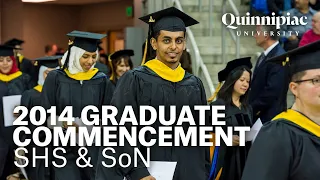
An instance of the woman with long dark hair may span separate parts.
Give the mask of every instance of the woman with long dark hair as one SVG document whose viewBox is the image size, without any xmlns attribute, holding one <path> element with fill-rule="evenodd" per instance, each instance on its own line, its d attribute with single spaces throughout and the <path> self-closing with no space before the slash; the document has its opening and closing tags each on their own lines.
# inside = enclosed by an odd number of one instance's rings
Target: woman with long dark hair
<svg viewBox="0 0 320 180">
<path fill-rule="evenodd" d="M 217 100 L 211 103 L 211 105 L 225 105 L 225 118 L 226 126 L 252 126 L 253 122 L 252 114 L 252 110 L 248 102 L 248 92 L 250 83 L 251 71 L 252 65 L 250 61 L 250 57 L 232 60 L 227 64 L 226 68 L 218 73 L 219 85 L 216 92 L 209 100 L 210 103 L 215 97 L 217 94 Z M 210 180 L 240 180 L 248 152 L 252 142 L 246 142 L 246 146 L 239 146 L 239 134 L 235 132 L 233 135 L 233 147 L 228 147 L 222 143 L 221 146 L 217 147 L 211 149 L 212 161 L 212 166 L 210 176 Z M 224 80 L 224 85 L 220 86 Z"/>
</svg>

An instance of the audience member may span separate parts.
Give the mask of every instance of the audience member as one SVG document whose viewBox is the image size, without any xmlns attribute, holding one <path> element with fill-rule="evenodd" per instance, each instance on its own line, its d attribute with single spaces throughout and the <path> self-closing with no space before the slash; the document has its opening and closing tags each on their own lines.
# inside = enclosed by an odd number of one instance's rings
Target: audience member
<svg viewBox="0 0 320 180">
<path fill-rule="evenodd" d="M 53 45 L 46 45 L 45 48 L 45 55 L 48 56 L 52 56 L 56 55 L 56 54 L 58 51 L 58 46 L 55 44 L 51 44 Z"/>
<path fill-rule="evenodd" d="M 305 32 L 312 28 L 312 17 L 317 12 L 310 7 L 309 6 L 309 0 L 295 0 L 295 8 L 288 10 L 288 14 L 289 12 L 291 17 L 296 17 L 299 19 L 303 17 L 306 17 L 307 25 L 292 25 L 288 26 L 286 25 L 282 25 L 281 28 L 282 32 L 285 33 L 284 40 L 284 48 L 286 51 L 291 50 L 297 48 L 302 37 Z M 298 32 L 298 35 L 296 35 L 296 32 Z"/>
<path fill-rule="evenodd" d="M 313 16 L 312 21 L 312 29 L 308 30 L 303 36 L 299 44 L 299 47 L 320 40 L 320 12 L 318 12 Z"/>
</svg>

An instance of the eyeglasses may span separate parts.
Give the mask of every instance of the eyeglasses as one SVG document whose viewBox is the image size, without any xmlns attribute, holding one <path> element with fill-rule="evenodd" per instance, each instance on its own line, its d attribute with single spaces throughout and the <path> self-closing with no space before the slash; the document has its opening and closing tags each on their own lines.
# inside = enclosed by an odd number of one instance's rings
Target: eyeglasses
<svg viewBox="0 0 320 180">
<path fill-rule="evenodd" d="M 313 79 L 299 80 L 294 82 L 299 83 L 310 81 L 311 81 L 313 85 L 318 86 L 320 86 L 320 78 L 313 78 Z"/>
</svg>

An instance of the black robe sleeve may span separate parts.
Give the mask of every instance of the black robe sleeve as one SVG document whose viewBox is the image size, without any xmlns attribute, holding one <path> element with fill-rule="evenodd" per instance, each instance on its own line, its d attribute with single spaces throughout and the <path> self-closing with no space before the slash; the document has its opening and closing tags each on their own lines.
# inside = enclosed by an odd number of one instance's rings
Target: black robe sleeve
<svg viewBox="0 0 320 180">
<path fill-rule="evenodd" d="M 289 180 L 290 167 L 293 161 L 293 145 L 290 136 L 290 132 L 284 123 L 273 121 L 263 126 L 259 133 L 250 150 L 243 173 L 242 180 Z"/>
<path fill-rule="evenodd" d="M 112 99 L 115 88 L 114 84 L 108 79 L 106 81 L 106 92 L 105 90 L 103 105 L 109 105 L 111 103 L 111 99 Z"/>
<path fill-rule="evenodd" d="M 112 99 L 110 104 L 114 106 L 118 109 L 118 114 L 116 118 L 119 124 L 123 111 L 125 107 L 131 105 L 134 111 L 137 119 L 138 117 L 138 108 L 137 95 L 139 92 L 137 91 L 138 87 L 138 82 L 137 78 L 131 70 L 122 76 L 119 80 Z M 132 179 L 136 180 L 150 175 L 142 160 L 139 157 L 137 167 L 134 167 L 134 162 L 129 167 L 125 168 L 121 167 L 118 162 L 113 168 L 104 168 L 103 172 L 108 179 L 106 180 L 123 180 L 123 176 L 128 176 Z M 116 150 L 116 154 L 109 154 L 107 155 L 112 156 L 116 159 L 119 159 L 119 156 L 124 153 L 129 154 L 133 159 L 134 155 L 134 147 L 130 146 L 130 145 L 126 140 L 123 146 L 112 147 Z M 130 131 L 132 124 L 125 124 L 126 128 Z M 112 162 L 105 159 L 106 164 L 112 164 Z M 140 148 L 139 144 L 136 148 Z"/>
<path fill-rule="evenodd" d="M 205 166 L 207 171 L 205 172 L 208 172 L 207 177 L 209 177 L 210 173 L 211 166 L 210 149 L 210 147 L 207 147 L 206 149 L 205 164 L 206 162 Z M 197 78 L 199 86 L 201 90 L 201 100 L 203 105 L 207 105 L 207 100 L 206 96 L 205 89 L 202 82 L 199 78 Z M 206 126 L 211 126 L 210 114 L 206 114 Z"/>
<path fill-rule="evenodd" d="M 49 72 L 47 76 L 41 93 L 42 105 L 45 109 L 50 109 L 51 107 L 56 105 L 56 88 L 57 74 L 56 70 L 54 71 Z"/>
</svg>

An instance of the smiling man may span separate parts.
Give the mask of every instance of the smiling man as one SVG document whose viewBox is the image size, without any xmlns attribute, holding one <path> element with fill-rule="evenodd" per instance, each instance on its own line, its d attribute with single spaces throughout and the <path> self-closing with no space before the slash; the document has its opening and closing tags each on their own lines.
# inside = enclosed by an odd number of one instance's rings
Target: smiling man
<svg viewBox="0 0 320 180">
<path fill-rule="evenodd" d="M 206 105 L 206 97 L 204 88 L 200 79 L 186 72 L 181 66 L 179 61 L 182 54 L 186 47 L 186 27 L 199 23 L 189 16 L 175 8 L 171 7 L 154 13 L 141 18 L 140 19 L 149 24 L 148 47 L 153 49 L 156 53 L 155 59 L 150 60 L 142 66 L 129 71 L 122 76 L 118 82 L 111 104 L 117 107 L 118 112 L 123 112 L 124 107 L 128 105 L 132 106 L 138 119 L 140 118 L 138 113 L 140 105 L 146 105 L 151 106 L 157 109 L 160 105 L 164 105 L 166 108 L 164 116 L 166 120 L 170 120 L 170 106 L 176 106 L 176 113 L 177 119 L 183 106 L 190 106 L 191 110 L 194 105 Z M 150 161 L 164 161 L 177 162 L 173 179 L 176 180 L 204 180 L 208 179 L 210 167 L 210 160 L 209 147 L 178 147 L 174 146 L 166 147 L 160 147 L 157 142 L 155 146 L 150 147 Z M 101 165 L 102 160 L 107 164 L 113 164 L 102 156 L 102 152 L 100 150 L 96 180 L 123 180 L 124 176 L 131 180 L 154 180 L 154 179 L 140 158 L 136 168 L 132 162 L 129 167 L 124 168 L 117 164 L 112 168 L 107 168 Z M 133 147 L 126 141 L 124 147 L 115 147 L 116 153 L 108 155 L 118 159 L 121 154 L 128 153 L 133 157 Z M 159 134 L 153 134 L 147 133 L 145 138 L 148 142 L 151 139 L 158 139 Z M 152 126 L 156 131 L 160 125 L 158 120 Z M 191 126 L 187 123 L 183 123 L 182 127 L 186 130 Z M 141 152 L 146 152 L 146 147 L 138 146 Z M 193 117 L 198 117 L 198 113 L 192 110 Z M 119 121 L 121 117 L 121 113 L 115 118 Z M 129 130 L 132 124 L 125 124 Z M 150 114 L 147 114 L 145 119 L 150 119 Z M 199 119 L 195 119 L 198 126 Z"/>
<path fill-rule="evenodd" d="M 309 180 L 318 180 L 320 176 L 319 166 L 320 168 L 320 75 L 320 63 L 319 59 L 320 53 L 320 40 L 313 43 L 288 52 L 286 54 L 270 59 L 270 62 L 274 62 L 282 64 L 289 65 L 290 77 L 290 81 L 289 88 L 295 96 L 295 101 L 293 107 L 278 115 L 270 122 L 263 126 L 258 135 L 250 150 L 242 178 L 242 180 L 300 180 L 304 179 Z"/>
</svg>

